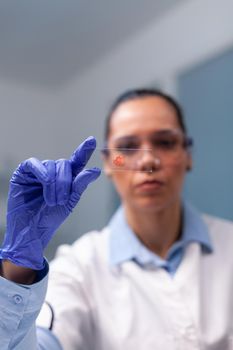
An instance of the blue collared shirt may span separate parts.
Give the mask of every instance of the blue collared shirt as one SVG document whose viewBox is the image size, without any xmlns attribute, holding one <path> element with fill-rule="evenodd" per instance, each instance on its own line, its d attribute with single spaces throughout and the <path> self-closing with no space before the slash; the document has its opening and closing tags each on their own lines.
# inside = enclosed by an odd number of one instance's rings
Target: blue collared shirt
<svg viewBox="0 0 233 350">
<path fill-rule="evenodd" d="M 186 246 L 192 242 L 196 242 L 200 244 L 205 252 L 210 253 L 214 250 L 209 235 L 208 230 L 203 220 L 200 215 L 191 205 L 184 203 L 183 208 L 183 225 L 181 238 L 172 245 L 168 252 L 166 259 L 163 259 L 150 250 L 145 246 L 144 246 L 136 235 L 128 225 L 125 217 L 123 208 L 121 206 L 112 218 L 109 224 L 110 230 L 110 239 L 109 243 L 110 247 L 109 252 L 110 250 L 109 258 L 112 265 L 120 264 L 126 261 L 132 260 L 144 267 L 148 266 L 161 267 L 165 269 L 172 276 L 174 275 L 182 259 Z"/>
</svg>

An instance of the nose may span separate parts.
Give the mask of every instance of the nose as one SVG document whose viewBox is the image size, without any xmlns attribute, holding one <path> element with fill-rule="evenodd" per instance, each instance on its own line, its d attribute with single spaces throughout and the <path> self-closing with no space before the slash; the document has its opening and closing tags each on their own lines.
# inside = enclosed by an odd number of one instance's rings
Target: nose
<svg viewBox="0 0 233 350">
<path fill-rule="evenodd" d="M 144 150 L 140 156 L 137 161 L 137 169 L 140 171 L 147 172 L 151 173 L 158 170 L 160 168 L 161 164 L 161 159 L 156 156 L 152 150 Z"/>
</svg>

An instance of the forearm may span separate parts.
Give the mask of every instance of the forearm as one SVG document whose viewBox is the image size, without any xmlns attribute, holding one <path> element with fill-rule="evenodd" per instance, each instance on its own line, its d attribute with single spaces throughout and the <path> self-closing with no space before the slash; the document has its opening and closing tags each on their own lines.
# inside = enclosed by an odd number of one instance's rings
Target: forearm
<svg viewBox="0 0 233 350">
<path fill-rule="evenodd" d="M 37 342 L 34 324 L 44 300 L 47 287 L 47 280 L 48 266 L 46 262 L 46 268 L 44 271 L 44 275 L 41 280 L 36 283 L 29 285 L 15 283 L 8 279 L 0 277 L 0 314 L 1 324 L 0 329 L 1 349 L 17 349 L 21 350 L 30 349 L 35 350 L 39 348 Z M 11 278 L 15 278 L 12 274 L 12 270 L 10 270 Z"/>
<path fill-rule="evenodd" d="M 35 271 L 31 269 L 19 266 L 12 263 L 8 260 L 3 260 L 1 266 L 0 272 L 1 276 L 13 282 L 21 284 L 29 285 L 33 283 L 35 283 L 34 282 L 36 278 L 36 271 Z"/>
</svg>

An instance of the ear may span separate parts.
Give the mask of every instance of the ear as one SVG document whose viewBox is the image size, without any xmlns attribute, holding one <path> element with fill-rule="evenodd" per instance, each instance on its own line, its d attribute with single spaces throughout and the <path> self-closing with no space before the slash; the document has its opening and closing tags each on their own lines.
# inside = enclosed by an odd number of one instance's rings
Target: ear
<svg viewBox="0 0 233 350">
<path fill-rule="evenodd" d="M 104 172 L 107 177 L 111 178 L 112 176 L 112 171 L 109 167 L 105 166 L 104 167 Z"/>
<path fill-rule="evenodd" d="M 191 171 L 193 167 L 193 162 L 192 158 L 191 153 L 188 153 L 187 156 L 187 160 L 186 171 Z"/>
<path fill-rule="evenodd" d="M 107 177 L 111 178 L 112 174 L 112 170 L 110 166 L 109 165 L 109 159 L 107 155 L 102 155 L 102 159 L 104 172 Z"/>
</svg>

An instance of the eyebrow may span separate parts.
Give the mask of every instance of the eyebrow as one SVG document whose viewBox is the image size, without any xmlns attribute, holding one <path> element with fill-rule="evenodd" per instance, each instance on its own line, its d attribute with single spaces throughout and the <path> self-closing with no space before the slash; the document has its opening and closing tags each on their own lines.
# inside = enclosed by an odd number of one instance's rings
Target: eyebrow
<svg viewBox="0 0 233 350">
<path fill-rule="evenodd" d="M 116 138 L 113 138 L 113 140 L 114 142 L 131 140 L 135 140 L 140 139 L 140 136 L 132 134 L 133 135 L 126 135 L 120 136 Z M 183 132 L 179 129 L 175 128 L 177 129 L 161 129 L 154 131 L 148 134 L 151 136 L 155 134 L 164 134 L 174 132 L 179 132 L 183 134 Z"/>
</svg>

